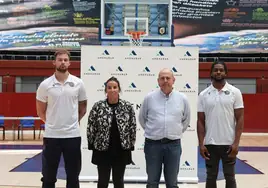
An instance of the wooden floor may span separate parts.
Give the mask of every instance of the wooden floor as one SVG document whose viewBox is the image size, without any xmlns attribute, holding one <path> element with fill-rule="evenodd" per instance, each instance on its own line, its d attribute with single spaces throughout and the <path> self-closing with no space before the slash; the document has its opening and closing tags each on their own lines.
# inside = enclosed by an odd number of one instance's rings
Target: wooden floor
<svg viewBox="0 0 268 188">
<path fill-rule="evenodd" d="M 240 146 L 267 146 L 268 148 L 268 133 L 244 133 L 241 138 L 240 142 Z M 41 145 L 42 143 L 42 134 L 40 140 L 37 135 L 36 141 L 35 139 L 34 141 L 32 135 L 26 134 L 23 141 L 15 139 L 17 140 L 13 141 L 12 139 L 12 136 L 9 134 L 7 134 L 6 137 L 5 141 L 1 140 L 0 139 L 0 144 L 17 144 L 17 145 L 21 144 L 28 145 Z"/>
<path fill-rule="evenodd" d="M 40 188 L 41 184 L 40 180 L 41 176 L 40 171 L 39 173 L 31 172 L 14 172 L 10 173 L 9 171 L 15 167 L 19 163 L 24 161 L 25 159 L 34 155 L 34 151 L 31 153 L 23 153 L 23 151 L 17 152 L 6 152 L 0 149 L 0 159 L 1 163 L 0 174 L 0 188 Z M 256 188 L 268 188 L 268 161 L 267 163 L 268 155 L 268 151 L 264 152 L 252 152 L 242 151 L 244 152 L 239 152 L 238 157 L 242 160 L 256 169 L 264 173 L 265 174 L 242 174 L 236 175 L 237 183 L 239 188 L 252 188 L 253 185 Z M 244 134 L 241 139 L 240 146 L 259 147 L 268 147 L 268 135 L 260 134 L 262 135 L 250 135 Z M 11 135 L 7 135 L 7 141 L 0 141 L 1 145 L 5 144 L 12 145 L 42 145 L 42 140 L 40 139 L 33 141 L 31 135 L 25 135 L 25 141 L 12 141 Z M 206 184 L 202 183 L 197 184 L 188 184 L 178 185 L 182 188 L 204 188 Z M 96 187 L 96 183 L 88 182 L 84 182 L 80 184 L 81 188 L 91 188 Z M 125 187 L 128 188 L 138 188 L 145 187 L 145 184 L 126 184 Z M 57 187 L 61 188 L 65 187 L 65 180 L 58 180 Z M 218 182 L 218 188 L 225 188 L 225 183 L 223 179 Z M 166 186 L 162 183 L 159 188 L 163 188 Z M 113 187 L 112 183 L 109 187 Z"/>
<path fill-rule="evenodd" d="M 244 134 L 246 135 L 242 135 L 240 142 L 240 146 L 249 146 L 262 147 L 260 146 L 264 147 L 268 147 L 268 134 L 260 134 L 257 136 L 250 135 Z"/>
</svg>

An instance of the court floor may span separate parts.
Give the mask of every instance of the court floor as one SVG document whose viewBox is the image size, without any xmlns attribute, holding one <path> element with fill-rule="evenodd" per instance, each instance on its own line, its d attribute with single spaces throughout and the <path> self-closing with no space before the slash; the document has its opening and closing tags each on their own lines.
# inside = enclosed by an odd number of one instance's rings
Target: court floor
<svg viewBox="0 0 268 188">
<path fill-rule="evenodd" d="M 0 188 L 34 188 L 41 187 L 41 183 L 40 181 L 41 175 L 40 171 L 41 167 L 41 161 L 40 154 L 42 141 L 40 140 L 30 141 L 31 137 L 26 136 L 26 140 L 22 141 L 0 141 L 0 159 L 1 163 L 0 174 Z M 268 188 L 268 161 L 267 163 L 268 155 L 268 135 L 260 134 L 262 135 L 247 134 L 243 134 L 241 141 L 241 145 L 236 166 L 236 174 L 237 183 L 239 188 L 262 188 Z M 205 188 L 205 169 L 203 160 L 199 157 L 198 164 L 198 175 L 200 182 L 197 184 L 179 184 L 180 188 Z M 64 168 L 60 164 L 57 186 L 60 188 L 65 187 L 65 178 L 61 172 Z M 222 172 L 220 171 L 218 179 L 218 188 L 224 188 L 225 184 Z M 137 183 L 131 183 L 133 184 L 126 183 L 124 187 L 128 188 L 145 187 L 145 184 Z M 96 183 L 92 182 L 84 182 L 80 184 L 82 188 L 91 188 L 96 187 Z M 161 183 L 160 188 L 166 187 Z M 109 187 L 114 188 L 111 183 Z"/>
</svg>

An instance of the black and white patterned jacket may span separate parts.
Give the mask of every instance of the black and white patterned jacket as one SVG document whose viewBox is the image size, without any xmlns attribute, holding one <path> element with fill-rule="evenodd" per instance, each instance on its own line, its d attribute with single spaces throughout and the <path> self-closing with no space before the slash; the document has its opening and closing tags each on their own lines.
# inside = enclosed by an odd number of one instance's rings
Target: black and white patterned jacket
<svg viewBox="0 0 268 188">
<path fill-rule="evenodd" d="M 88 149 L 95 149 L 101 151 L 108 150 L 109 144 L 110 133 L 110 129 L 112 124 L 113 113 L 112 109 L 107 102 L 107 100 L 102 100 L 95 103 L 92 108 L 89 115 L 88 120 L 87 131 L 88 145 Z M 124 100 L 119 99 L 119 103 L 116 107 L 115 111 L 117 124 L 120 135 L 121 145 L 124 150 L 134 150 L 134 146 L 136 139 L 136 119 L 134 110 L 131 104 Z"/>
</svg>

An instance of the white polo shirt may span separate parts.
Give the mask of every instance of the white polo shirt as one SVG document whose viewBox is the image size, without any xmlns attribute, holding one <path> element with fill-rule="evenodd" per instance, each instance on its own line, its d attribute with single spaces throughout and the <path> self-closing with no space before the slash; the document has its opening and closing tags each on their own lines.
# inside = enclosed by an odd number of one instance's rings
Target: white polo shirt
<svg viewBox="0 0 268 188">
<path fill-rule="evenodd" d="M 223 145 L 229 145 L 233 144 L 235 137 L 235 133 L 236 121 L 234 113 L 234 109 L 244 108 L 243 100 L 242 95 L 239 89 L 231 85 L 226 82 L 225 86 L 219 91 L 212 84 L 207 88 L 200 93 L 198 99 L 198 112 L 205 112 L 205 140 L 204 144 Z"/>
<path fill-rule="evenodd" d="M 85 88 L 82 80 L 70 74 L 64 84 L 62 84 L 56 79 L 55 75 L 53 75 L 42 82 L 39 86 L 36 95 L 36 99 L 42 102 L 47 103 L 46 117 L 44 137 L 53 138 L 65 138 L 80 137 L 80 134 L 78 118 L 78 105 L 79 101 L 83 101 L 87 99 Z"/>
</svg>

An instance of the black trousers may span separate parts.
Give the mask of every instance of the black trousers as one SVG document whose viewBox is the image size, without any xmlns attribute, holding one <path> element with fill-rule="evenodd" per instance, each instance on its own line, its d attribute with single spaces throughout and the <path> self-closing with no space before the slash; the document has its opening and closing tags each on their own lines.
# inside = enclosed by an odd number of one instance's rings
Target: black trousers
<svg viewBox="0 0 268 188">
<path fill-rule="evenodd" d="M 98 170 L 98 183 L 97 188 L 108 188 L 108 184 L 109 184 L 111 169 L 112 171 L 112 178 L 114 186 L 114 188 L 124 188 L 124 176 L 126 165 L 124 164 L 102 164 L 97 166 Z"/>
<path fill-rule="evenodd" d="M 216 180 L 218 175 L 219 165 L 220 160 L 222 160 L 223 171 L 226 182 L 226 188 L 236 188 L 235 172 L 235 168 L 236 158 L 229 158 L 228 155 L 227 151 L 228 151 L 230 146 L 224 145 L 206 145 L 207 149 L 210 154 L 210 160 L 206 160 L 207 177 L 206 182 L 206 188 L 217 188 Z"/>
<path fill-rule="evenodd" d="M 42 183 L 42 188 L 55 188 L 55 184 L 57 180 L 56 178 L 59 164 L 62 153 L 63 155 L 65 165 L 65 169 L 67 176 L 67 183 L 66 188 L 79 188 L 79 176 L 81 169 L 81 137 L 77 137 L 75 138 L 44 138 L 43 141 L 42 164 L 42 173 L 43 177 L 41 179 Z"/>
</svg>

